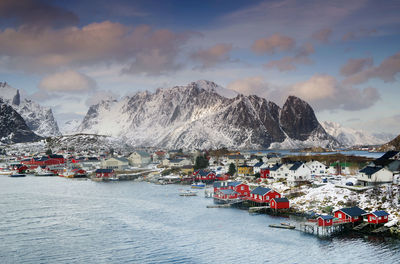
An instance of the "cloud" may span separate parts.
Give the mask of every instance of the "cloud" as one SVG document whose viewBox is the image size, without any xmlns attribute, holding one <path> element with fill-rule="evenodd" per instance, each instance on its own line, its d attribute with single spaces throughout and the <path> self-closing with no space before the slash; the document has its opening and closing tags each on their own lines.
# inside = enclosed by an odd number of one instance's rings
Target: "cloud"
<svg viewBox="0 0 400 264">
<path fill-rule="evenodd" d="M 224 62 L 226 62 L 230 60 L 230 58 L 229 54 L 232 49 L 232 45 L 230 44 L 225 44 L 221 43 L 213 46 L 207 49 L 201 49 L 191 54 L 192 59 L 201 63 L 201 68 L 207 68 L 212 67 L 219 63 Z"/>
<path fill-rule="evenodd" d="M 293 56 L 286 56 L 280 59 L 271 61 L 266 64 L 265 67 L 270 68 L 276 68 L 280 71 L 289 71 L 294 70 L 297 68 L 296 64 L 311 64 L 312 62 L 310 58 L 309 60 L 309 55 L 310 55 L 315 52 L 315 50 L 312 44 L 308 43 L 306 43 L 295 52 L 297 53 Z"/>
<path fill-rule="evenodd" d="M 311 37 L 315 40 L 316 40 L 322 43 L 328 43 L 329 41 L 329 39 L 332 34 L 332 29 L 328 28 L 326 28 L 317 31 L 313 33 Z"/>
<path fill-rule="evenodd" d="M 266 82 L 262 76 L 254 76 L 236 80 L 228 84 L 227 88 L 246 95 L 250 95 L 254 94 L 282 104 L 289 95 L 297 96 L 311 104 L 315 111 L 344 109 L 343 110 L 353 111 L 370 108 L 380 99 L 380 95 L 376 89 L 369 87 L 360 89 L 341 84 L 334 76 L 316 74 L 307 80 L 290 85 L 284 86 L 279 86 Z"/>
<path fill-rule="evenodd" d="M 46 92 L 52 92 L 71 93 L 69 92 L 78 93 L 87 92 L 92 91 L 96 89 L 96 82 L 89 77 L 85 75 L 75 71 L 69 70 L 70 71 L 61 72 L 50 75 L 42 79 L 39 85 L 39 89 Z"/>
<path fill-rule="evenodd" d="M 345 84 L 351 84 L 351 85 L 364 83 L 371 79 L 375 78 L 380 79 L 385 82 L 396 82 L 396 77 L 400 71 L 400 52 L 397 53 L 384 59 L 379 66 L 372 67 L 368 67 L 361 71 L 348 76 L 344 81 Z"/>
<path fill-rule="evenodd" d="M 363 70 L 372 66 L 373 65 L 373 61 L 372 58 L 361 58 L 359 59 L 349 59 L 346 64 L 341 67 L 340 71 L 342 75 L 347 76 L 353 75 Z"/>
<path fill-rule="evenodd" d="M 317 109 L 315 110 L 327 110 L 342 109 L 350 111 L 354 111 L 369 108 L 375 104 L 380 98 L 380 94 L 376 88 L 369 87 L 362 89 L 355 88 L 351 86 L 340 83 L 333 76 L 327 75 L 314 75 L 309 80 L 295 84 L 290 88 L 288 89 L 288 93 L 298 96 L 307 101 Z"/>
<path fill-rule="evenodd" d="M 273 54 L 279 51 L 284 51 L 291 50 L 295 45 L 295 41 L 293 38 L 279 34 L 280 33 L 276 33 L 267 38 L 262 38 L 257 40 L 253 43 L 252 48 L 253 52 L 261 54 L 266 53 Z"/>
<path fill-rule="evenodd" d="M 121 97 L 119 95 L 109 90 L 100 90 L 102 91 L 98 91 L 88 97 L 84 104 L 87 106 L 91 106 L 97 104 L 103 100 L 117 100 Z"/>
<path fill-rule="evenodd" d="M 373 35 L 377 33 L 377 30 L 375 29 L 359 29 L 361 30 L 348 32 L 342 36 L 342 40 L 344 41 L 348 41 L 357 40 L 361 38 L 368 37 Z"/>
<path fill-rule="evenodd" d="M 91 66 L 95 64 L 120 63 L 126 65 L 124 73 L 160 74 L 173 71 L 179 68 L 176 58 L 182 46 L 193 33 L 188 32 L 184 33 L 175 33 L 169 30 L 154 30 L 150 27 L 145 25 L 134 27 L 127 26 L 117 23 L 107 21 L 99 23 L 92 23 L 81 28 L 77 27 L 68 27 L 60 29 L 47 28 L 34 31 L 21 27 L 17 29 L 8 28 L 0 32 L 0 55 L 6 62 L 6 67 L 31 72 L 42 72 L 53 71 L 67 67 Z"/>
<path fill-rule="evenodd" d="M 238 92 L 245 95 L 258 95 L 263 97 L 267 97 L 268 93 L 270 90 L 269 84 L 264 81 L 263 77 L 259 76 L 256 76 L 252 77 L 248 77 L 243 79 L 239 79 L 232 82 L 227 85 L 227 88 Z"/>
<path fill-rule="evenodd" d="M 36 0 L 2 0 L 0 3 L 0 21 L 5 20 L 17 25 L 23 25 L 30 28 L 35 27 L 44 27 L 51 26 L 60 27 L 68 25 L 76 25 L 79 21 L 78 16 L 72 12 L 44 1 Z"/>
<path fill-rule="evenodd" d="M 392 133 L 395 135 L 399 135 L 400 131 L 400 114 L 395 114 L 397 115 L 385 116 L 381 116 L 378 118 L 373 119 L 366 121 L 358 121 L 357 126 L 367 131 L 380 132 L 384 131 L 386 133 Z"/>
</svg>

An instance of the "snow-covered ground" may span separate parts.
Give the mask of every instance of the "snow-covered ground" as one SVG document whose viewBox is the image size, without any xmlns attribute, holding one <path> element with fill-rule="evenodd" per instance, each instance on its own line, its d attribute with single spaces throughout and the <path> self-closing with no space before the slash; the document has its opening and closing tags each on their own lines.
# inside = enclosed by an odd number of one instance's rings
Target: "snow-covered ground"
<svg viewBox="0 0 400 264">
<path fill-rule="evenodd" d="M 243 177 L 237 177 L 235 180 L 248 183 L 251 189 L 261 186 L 271 188 L 282 194 L 282 196 L 289 197 L 291 207 L 302 212 L 313 211 L 320 214 L 326 214 L 329 209 L 333 211 L 346 207 L 357 206 L 368 212 L 372 212 L 378 210 L 384 210 L 390 214 L 388 226 L 392 226 L 400 222 L 400 186 L 396 185 L 384 185 L 359 192 L 339 187 L 334 183 L 330 183 L 322 184 L 318 187 L 313 188 L 309 186 L 304 186 L 291 188 L 281 182 L 266 181 L 259 183 L 248 182 Z M 353 179 L 344 179 L 341 183 L 350 181 Z"/>
</svg>

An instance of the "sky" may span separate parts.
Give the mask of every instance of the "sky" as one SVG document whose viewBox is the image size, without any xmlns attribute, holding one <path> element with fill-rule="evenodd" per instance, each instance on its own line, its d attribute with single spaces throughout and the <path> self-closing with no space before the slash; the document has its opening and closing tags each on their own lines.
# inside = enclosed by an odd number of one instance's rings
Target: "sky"
<svg viewBox="0 0 400 264">
<path fill-rule="evenodd" d="M 71 119 L 83 118 L 89 106 L 107 97 L 119 98 L 141 91 L 187 84 L 193 81 L 205 79 L 247 95 L 254 94 L 275 102 L 281 107 L 288 95 L 295 95 L 306 101 L 313 107 L 319 121 L 335 121 L 344 126 L 373 132 L 400 133 L 400 16 L 400 1 L 384 1 L 356 0 L 351 1 L 275 0 L 217 0 L 213 1 L 143 0 L 132 1 L 118 0 L 111 1 L 59 0 L 0 0 L 0 79 L 21 90 L 30 98 L 43 105 L 51 107 L 59 124 Z"/>
</svg>

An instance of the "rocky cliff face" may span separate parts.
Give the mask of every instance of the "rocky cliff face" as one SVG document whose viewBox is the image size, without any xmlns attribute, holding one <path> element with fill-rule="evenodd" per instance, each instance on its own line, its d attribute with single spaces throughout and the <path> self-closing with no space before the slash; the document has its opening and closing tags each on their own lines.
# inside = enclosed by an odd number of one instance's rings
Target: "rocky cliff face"
<svg viewBox="0 0 400 264">
<path fill-rule="evenodd" d="M 34 133 L 32 131 L 27 125 L 24 120 L 11 106 L 6 103 L 0 98 L 0 143 L 13 143 L 28 142 L 35 141 L 40 139 L 40 137 Z"/>
<path fill-rule="evenodd" d="M 12 87 L 5 83 L 1 83 L 0 88 L 0 98 L 2 98 L 4 102 L 9 104 L 12 108 L 20 114 L 25 121 L 29 128 L 38 135 L 45 137 L 61 135 L 56 120 L 55 120 L 51 109 L 46 107 L 41 106 L 33 101 L 28 99 L 21 99 L 21 96 L 19 90 Z"/>
<path fill-rule="evenodd" d="M 268 148 L 273 143 L 288 143 L 292 147 L 296 147 L 297 142 L 306 142 L 306 146 L 333 146 L 338 145 L 337 141 L 328 135 L 318 122 L 312 109 L 308 104 L 296 97 L 289 97 L 282 110 L 277 104 L 256 96 L 245 96 L 240 94 L 236 95 L 228 92 L 223 88 L 210 81 L 201 81 L 191 83 L 185 86 L 179 86 L 166 89 L 158 89 L 155 93 L 141 92 L 131 97 L 127 97 L 119 101 L 107 100 L 91 107 L 79 128 L 78 132 L 99 134 L 123 138 L 133 146 L 149 146 L 171 148 L 217 148 L 221 147 L 236 148 Z"/>
</svg>

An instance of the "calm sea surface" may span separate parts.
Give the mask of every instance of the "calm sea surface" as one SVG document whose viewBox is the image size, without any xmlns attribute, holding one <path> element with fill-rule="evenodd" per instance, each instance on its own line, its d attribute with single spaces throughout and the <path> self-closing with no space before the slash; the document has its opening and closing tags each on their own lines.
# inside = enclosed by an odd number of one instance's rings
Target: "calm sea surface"
<svg viewBox="0 0 400 264">
<path fill-rule="evenodd" d="M 10 178 L 6 176 L 0 176 L 0 263 L 214 263 L 400 263 L 400 243 L 394 240 L 369 237 L 356 237 L 336 238 L 323 240 L 297 231 L 268 228 L 268 224 L 281 222 L 288 220 L 264 215 L 250 215 L 247 211 L 236 209 L 208 209 L 205 207 L 213 201 L 200 195 L 195 197 L 179 197 L 178 192 L 184 187 L 176 185 L 159 185 L 132 182 L 98 183 L 87 180 L 66 179 L 58 177 L 40 177 Z"/>
</svg>

